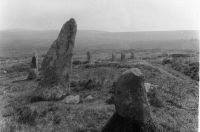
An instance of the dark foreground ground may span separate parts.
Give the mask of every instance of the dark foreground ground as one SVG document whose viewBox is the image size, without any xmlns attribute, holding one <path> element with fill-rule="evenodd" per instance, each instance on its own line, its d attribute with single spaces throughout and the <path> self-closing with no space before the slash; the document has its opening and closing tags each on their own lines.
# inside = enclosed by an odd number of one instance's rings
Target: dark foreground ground
<svg viewBox="0 0 200 132">
<path fill-rule="evenodd" d="M 149 98 L 153 116 L 153 118 L 159 125 L 161 129 L 170 132 L 196 132 L 198 125 L 198 81 L 189 77 L 182 72 L 174 69 L 169 63 L 164 65 L 162 61 L 165 57 L 167 53 L 178 53 L 182 52 L 193 55 L 192 57 L 182 58 L 180 59 L 194 62 L 198 62 L 198 54 L 192 51 L 140 50 L 135 50 L 135 59 L 128 59 L 123 62 L 118 61 L 112 62 L 109 59 L 113 50 L 92 50 L 93 61 L 97 61 L 95 64 L 85 65 L 85 64 L 73 66 L 72 81 L 72 87 L 71 89 L 72 95 L 80 95 L 81 101 L 77 104 L 67 104 L 61 101 L 50 102 L 44 101 L 32 103 L 28 102 L 27 98 L 31 95 L 32 91 L 36 88 L 38 81 L 26 81 L 31 57 L 9 58 L 1 58 L 0 85 L 0 127 L 2 132 L 13 132 L 17 131 L 28 132 L 51 132 L 57 131 L 61 132 L 74 131 L 96 131 L 101 129 L 115 111 L 114 105 L 108 103 L 108 99 L 110 99 L 113 82 L 117 79 L 120 74 L 127 69 L 133 67 L 139 68 L 143 73 L 145 77 L 145 82 L 156 86 L 155 95 L 150 95 Z M 86 57 L 86 52 L 79 52 L 75 54 L 74 60 L 84 60 Z M 87 85 L 82 82 L 87 82 L 91 80 L 91 84 Z M 127 50 L 127 58 L 130 57 Z M 89 94 L 93 98 L 88 99 Z M 40 62 L 42 61 L 42 57 L 40 55 Z M 118 53 L 118 59 L 120 58 Z"/>
</svg>

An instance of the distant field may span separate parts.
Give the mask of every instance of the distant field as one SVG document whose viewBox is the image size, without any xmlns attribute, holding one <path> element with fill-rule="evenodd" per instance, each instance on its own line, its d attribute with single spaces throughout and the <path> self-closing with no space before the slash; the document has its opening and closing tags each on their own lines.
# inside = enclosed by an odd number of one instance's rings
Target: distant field
<svg viewBox="0 0 200 132">
<path fill-rule="evenodd" d="M 75 48 L 75 50 L 84 49 L 88 50 L 89 49 L 130 49 L 134 48 L 145 49 L 152 49 L 156 48 L 161 49 L 193 49 L 198 50 L 198 43 L 199 43 L 197 31 L 166 31 L 144 32 L 117 32 L 119 33 L 114 32 L 94 31 L 84 30 L 80 30 L 77 34 Z M 31 55 L 34 50 L 41 54 L 45 53 L 56 38 L 59 32 L 56 30 L 41 31 L 21 30 L 15 31 L 0 31 L 0 57 L 14 57 L 27 56 Z"/>
</svg>

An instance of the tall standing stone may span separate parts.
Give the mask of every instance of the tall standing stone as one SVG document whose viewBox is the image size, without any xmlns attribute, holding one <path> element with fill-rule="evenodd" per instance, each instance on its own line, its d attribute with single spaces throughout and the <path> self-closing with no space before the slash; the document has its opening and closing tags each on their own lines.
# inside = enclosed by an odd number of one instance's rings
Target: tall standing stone
<svg viewBox="0 0 200 132">
<path fill-rule="evenodd" d="M 134 52 L 131 52 L 130 55 L 130 59 L 134 59 Z"/>
<path fill-rule="evenodd" d="M 72 65 L 72 60 L 73 50 L 75 42 L 75 38 L 77 30 L 77 25 L 74 19 L 72 18 L 63 25 L 57 39 L 55 40 L 49 49 L 42 63 L 41 72 L 41 81 L 40 81 L 37 89 L 36 90 L 36 97 L 42 100 L 55 100 L 60 99 L 68 94 L 70 87 L 70 85 L 69 78 Z"/>
<path fill-rule="evenodd" d="M 115 61 L 116 60 L 116 56 L 113 52 L 112 55 L 111 61 Z"/>
<path fill-rule="evenodd" d="M 91 61 L 91 54 L 88 50 L 86 54 L 87 54 L 87 61 L 90 65 Z"/>
<path fill-rule="evenodd" d="M 36 51 L 33 53 L 33 57 L 32 58 L 30 67 L 31 67 L 29 71 L 29 74 L 27 78 L 29 80 L 36 79 L 38 76 L 38 57 Z"/>
<path fill-rule="evenodd" d="M 124 61 L 125 59 L 125 53 L 123 52 L 121 52 L 121 61 Z"/>
<path fill-rule="evenodd" d="M 109 121 L 103 129 L 103 132 L 153 132 L 157 132 L 156 126 L 155 125 L 151 116 L 151 112 L 149 104 L 147 98 L 147 96 L 144 85 L 144 77 L 140 70 L 136 68 L 132 68 L 124 72 L 118 80 L 115 87 L 114 100 L 115 107 L 116 111 Z"/>
</svg>

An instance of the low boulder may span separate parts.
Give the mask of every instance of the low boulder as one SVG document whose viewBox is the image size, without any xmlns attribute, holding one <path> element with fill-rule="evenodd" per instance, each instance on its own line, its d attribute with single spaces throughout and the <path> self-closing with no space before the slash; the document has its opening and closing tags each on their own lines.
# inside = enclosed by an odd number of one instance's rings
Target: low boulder
<svg viewBox="0 0 200 132">
<path fill-rule="evenodd" d="M 150 83 L 144 83 L 145 89 L 147 93 L 151 90 L 153 89 L 157 89 L 158 87 L 158 85 L 154 85 Z"/>
<path fill-rule="evenodd" d="M 68 96 L 64 99 L 61 101 L 67 104 L 78 104 L 80 101 L 80 96 L 78 95 L 73 96 L 75 95 L 70 95 Z"/>
<path fill-rule="evenodd" d="M 38 70 L 36 69 L 30 69 L 29 72 L 27 79 L 28 80 L 32 80 L 37 78 L 38 76 Z"/>
<path fill-rule="evenodd" d="M 108 122 L 103 128 L 102 131 L 105 132 L 157 132 L 160 130 L 157 128 L 157 124 L 153 121 L 152 114 L 149 103 L 148 102 L 147 95 L 144 84 L 144 77 L 140 70 L 136 68 L 131 68 L 123 73 L 119 78 L 116 83 L 115 91 L 114 96 L 114 102 L 116 111 Z"/>
<path fill-rule="evenodd" d="M 95 98 L 91 95 L 89 95 L 84 99 L 88 101 L 89 101 L 94 99 Z"/>
</svg>

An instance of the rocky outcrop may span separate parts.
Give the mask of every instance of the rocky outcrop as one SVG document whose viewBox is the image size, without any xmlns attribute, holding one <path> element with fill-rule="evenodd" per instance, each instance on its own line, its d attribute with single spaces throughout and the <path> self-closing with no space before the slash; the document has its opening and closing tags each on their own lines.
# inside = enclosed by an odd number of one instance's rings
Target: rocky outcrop
<svg viewBox="0 0 200 132">
<path fill-rule="evenodd" d="M 72 60 L 73 50 L 75 42 L 75 38 L 77 30 L 77 25 L 74 19 L 71 19 L 68 21 L 63 25 L 58 37 L 53 43 L 46 54 L 42 63 L 41 72 L 41 81 L 40 81 L 37 89 L 36 90 L 36 96 L 42 100 L 56 100 L 61 98 L 64 96 L 66 96 L 69 91 L 70 87 L 70 82 L 69 78 L 72 65 Z"/>
<path fill-rule="evenodd" d="M 132 131 L 139 132 L 157 132 L 158 130 L 151 116 L 151 110 L 148 101 L 146 91 L 144 85 L 144 77 L 140 70 L 136 68 L 132 68 L 124 72 L 120 77 L 116 83 L 115 89 L 114 100 L 115 107 L 116 111 L 114 114 L 105 126 L 102 131 L 105 132 L 134 132 Z"/>
</svg>

